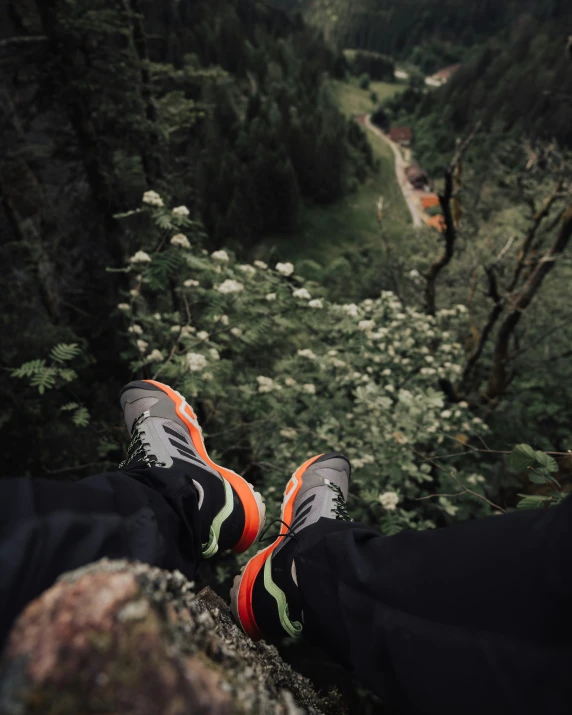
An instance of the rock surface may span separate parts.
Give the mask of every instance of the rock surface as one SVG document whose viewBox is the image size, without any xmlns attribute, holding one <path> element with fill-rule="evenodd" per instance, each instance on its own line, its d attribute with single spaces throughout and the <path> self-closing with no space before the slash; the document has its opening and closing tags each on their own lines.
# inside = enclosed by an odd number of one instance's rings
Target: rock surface
<svg viewBox="0 0 572 715">
<path fill-rule="evenodd" d="M 62 576 L 56 584 L 26 608 L 13 628 L 0 664 L 0 714 L 5 715 L 90 715 L 94 713 L 113 715 L 228 715 L 242 713 L 289 715 L 343 713 L 345 709 L 336 695 L 321 698 L 308 681 L 283 662 L 274 646 L 251 642 L 234 623 L 228 606 L 208 588 L 195 595 L 192 585 L 182 574 L 124 561 L 101 561 Z"/>
</svg>

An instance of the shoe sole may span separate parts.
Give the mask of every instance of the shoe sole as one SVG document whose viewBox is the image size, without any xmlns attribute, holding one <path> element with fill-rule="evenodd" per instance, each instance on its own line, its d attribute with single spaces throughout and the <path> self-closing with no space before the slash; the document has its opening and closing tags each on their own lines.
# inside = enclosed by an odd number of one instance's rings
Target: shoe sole
<svg viewBox="0 0 572 715">
<path fill-rule="evenodd" d="M 303 463 L 294 473 L 286 486 L 281 507 L 281 514 L 280 518 L 283 522 L 279 535 L 273 543 L 261 550 L 253 557 L 247 563 L 241 570 L 240 574 L 235 577 L 230 593 L 231 609 L 235 619 L 245 633 L 255 642 L 264 637 L 256 623 L 252 606 L 252 594 L 255 581 L 264 565 L 287 533 L 292 520 L 295 499 L 301 488 L 303 475 L 310 466 L 324 455 L 319 454 Z"/>
<path fill-rule="evenodd" d="M 207 464 L 215 469 L 234 489 L 244 508 L 245 524 L 241 538 L 232 551 L 239 553 L 246 551 L 256 540 L 264 527 L 266 507 L 261 494 L 254 490 L 254 486 L 234 472 L 213 462 L 208 455 L 205 447 L 201 428 L 196 426 L 193 421 L 199 424 L 195 413 L 182 395 L 165 384 L 151 380 L 143 380 L 143 382 L 151 384 L 158 388 L 163 392 L 173 401 L 177 415 L 187 428 L 194 446 L 200 456 Z"/>
</svg>

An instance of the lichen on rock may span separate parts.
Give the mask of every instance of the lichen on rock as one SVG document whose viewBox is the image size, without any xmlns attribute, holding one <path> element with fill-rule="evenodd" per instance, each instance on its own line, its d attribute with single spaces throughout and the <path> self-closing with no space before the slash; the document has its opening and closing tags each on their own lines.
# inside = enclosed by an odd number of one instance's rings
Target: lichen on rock
<svg viewBox="0 0 572 715">
<path fill-rule="evenodd" d="M 98 713 L 119 713 L 131 715 L 181 715 L 189 713 L 204 715 L 232 715 L 242 713 L 260 713 L 266 715 L 314 715 L 344 712 L 344 706 L 335 694 L 322 699 L 308 681 L 283 662 L 274 646 L 250 641 L 235 624 L 227 604 L 208 588 L 195 595 L 192 584 L 181 573 L 165 571 L 139 563 L 103 560 L 62 576 L 56 584 L 26 608 L 13 627 L 0 664 L 0 712 L 4 715 L 70 715 Z"/>
</svg>

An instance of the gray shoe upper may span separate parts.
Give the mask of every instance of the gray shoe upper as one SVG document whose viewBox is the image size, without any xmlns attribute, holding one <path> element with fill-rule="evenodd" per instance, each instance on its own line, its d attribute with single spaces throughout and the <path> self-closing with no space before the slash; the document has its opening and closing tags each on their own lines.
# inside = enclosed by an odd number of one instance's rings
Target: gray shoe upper
<svg viewBox="0 0 572 715">
<path fill-rule="evenodd" d="M 198 454 L 192 442 L 188 429 L 177 414 L 174 402 L 166 393 L 151 384 L 138 382 L 126 387 L 120 399 L 127 427 L 130 432 L 135 428 L 147 454 L 154 455 L 158 461 L 158 466 L 171 467 L 175 459 L 199 465 L 204 469 L 218 476 L 218 472 L 209 466 Z"/>
<path fill-rule="evenodd" d="M 329 453 L 324 455 L 308 467 L 301 477 L 302 485 L 295 499 L 292 520 L 290 530 L 295 532 L 305 528 L 315 523 L 321 518 L 349 520 L 345 506 L 345 501 L 348 495 L 351 472 L 350 462 L 343 455 L 336 453 Z M 287 543 L 289 539 L 284 539 L 277 548 L 276 553 Z M 292 488 L 297 488 L 295 483 Z"/>
</svg>

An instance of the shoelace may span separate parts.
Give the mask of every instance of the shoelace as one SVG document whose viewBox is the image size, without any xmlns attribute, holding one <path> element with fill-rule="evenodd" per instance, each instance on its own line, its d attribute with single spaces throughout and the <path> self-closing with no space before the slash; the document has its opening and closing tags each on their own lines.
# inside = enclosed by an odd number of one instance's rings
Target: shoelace
<svg viewBox="0 0 572 715">
<path fill-rule="evenodd" d="M 127 457 L 124 461 L 120 463 L 119 468 L 124 467 L 138 460 L 145 462 L 149 466 L 164 466 L 155 455 L 149 452 L 150 444 L 144 440 L 144 432 L 140 428 L 141 425 L 150 415 L 148 411 L 141 414 L 133 424 L 131 440 L 127 452 Z"/>
<path fill-rule="evenodd" d="M 335 492 L 335 518 L 341 520 L 347 521 L 351 521 L 351 518 L 349 514 L 343 494 L 340 487 L 333 483 L 328 481 L 327 485 Z"/>
<path fill-rule="evenodd" d="M 262 543 L 273 540 L 272 541 L 276 540 L 279 536 L 283 536 L 284 538 L 291 537 L 296 538 L 294 539 L 299 540 L 299 536 L 291 528 L 287 523 L 280 519 L 274 519 L 261 533 L 258 539 L 258 543 Z M 287 528 L 287 532 L 283 534 L 279 534 L 276 536 L 272 536 L 264 538 L 270 529 L 277 523 L 279 523 L 283 525 Z"/>
</svg>

